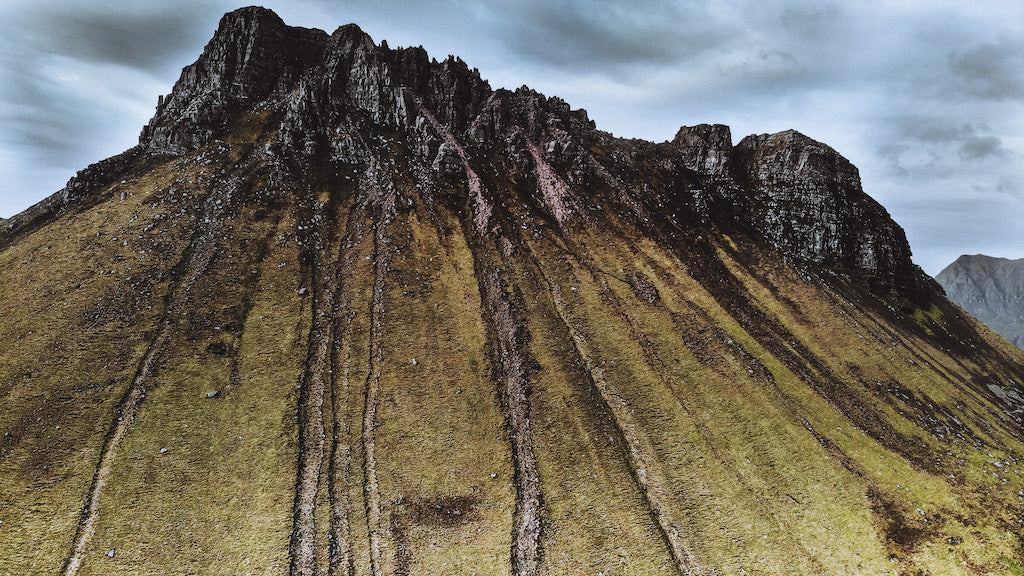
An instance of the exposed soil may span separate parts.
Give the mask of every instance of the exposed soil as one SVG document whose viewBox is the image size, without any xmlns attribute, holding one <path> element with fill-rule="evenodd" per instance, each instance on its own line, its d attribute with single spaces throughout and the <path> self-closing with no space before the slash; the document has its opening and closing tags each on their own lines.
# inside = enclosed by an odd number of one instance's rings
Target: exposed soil
<svg viewBox="0 0 1024 576">
<path fill-rule="evenodd" d="M 867 491 L 880 536 L 891 554 L 897 557 L 902 557 L 913 553 L 922 545 L 938 536 L 942 526 L 941 518 L 929 517 L 914 513 L 905 503 L 871 484 Z"/>
<path fill-rule="evenodd" d="M 433 529 L 448 529 L 460 526 L 477 519 L 476 508 L 479 502 L 477 498 L 470 496 L 440 496 L 433 498 L 421 499 L 402 503 L 391 514 L 391 529 L 395 544 L 394 576 L 409 576 L 414 559 L 409 546 L 409 532 L 418 527 L 425 527 Z"/>
</svg>

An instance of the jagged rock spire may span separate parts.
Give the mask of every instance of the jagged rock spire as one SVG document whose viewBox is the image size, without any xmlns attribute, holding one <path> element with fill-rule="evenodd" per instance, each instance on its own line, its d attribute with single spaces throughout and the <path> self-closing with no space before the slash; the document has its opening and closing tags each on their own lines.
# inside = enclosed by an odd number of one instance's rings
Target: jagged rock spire
<svg viewBox="0 0 1024 576">
<path fill-rule="evenodd" d="M 350 137 L 338 137 L 354 114 L 377 125 L 399 128 L 432 166 L 441 167 L 452 151 L 432 131 L 423 129 L 423 109 L 427 111 L 469 147 L 506 150 L 520 170 L 529 171 L 537 164 L 545 174 L 558 173 L 544 201 L 558 207 L 558 220 L 564 224 L 570 211 L 579 216 L 580 199 L 561 198 L 585 181 L 610 186 L 607 173 L 599 175 L 591 145 L 611 137 L 596 130 L 584 111 L 524 87 L 515 91 L 495 90 L 460 59 L 431 60 L 421 47 L 390 49 L 385 41 L 378 45 L 354 23 L 339 27 L 334 33 L 287 26 L 270 10 L 250 6 L 227 14 L 197 62 L 185 68 L 172 93 L 162 100 L 155 115 L 139 137 L 143 148 L 154 153 L 182 154 L 223 137 L 239 118 L 256 110 L 272 110 L 281 116 L 277 148 L 286 155 L 297 153 L 344 158 L 354 154 Z M 660 205 L 677 204 L 675 217 L 691 222 L 736 222 L 761 234 L 791 258 L 826 267 L 880 290 L 918 291 L 922 274 L 912 263 L 906 237 L 881 206 L 863 192 L 856 168 L 831 148 L 794 131 L 745 137 L 734 147 L 728 126 L 704 124 L 680 129 L 673 141 L 645 151 L 632 150 L 620 184 L 635 180 L 643 155 L 668 156 L 662 163 L 667 176 L 685 168 L 702 182 L 698 188 L 656 192 L 646 198 L 623 198 L 640 220 L 649 221 Z M 619 141 L 617 147 L 635 148 L 638 144 Z"/>
</svg>

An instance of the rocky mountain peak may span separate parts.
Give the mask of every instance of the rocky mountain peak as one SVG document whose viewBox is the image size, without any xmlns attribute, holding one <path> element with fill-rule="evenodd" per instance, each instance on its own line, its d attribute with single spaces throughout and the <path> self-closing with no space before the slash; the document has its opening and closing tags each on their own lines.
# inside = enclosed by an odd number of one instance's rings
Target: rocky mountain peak
<svg viewBox="0 0 1024 576">
<path fill-rule="evenodd" d="M 265 8 L 247 7 L 227 14 L 222 18 L 215 34 L 195 63 L 185 68 L 170 94 L 159 99 L 156 114 L 142 132 L 139 142 L 149 151 L 177 154 L 193 150 L 224 134 L 230 120 L 241 111 L 251 109 L 273 94 L 281 95 L 315 62 L 320 60 L 327 44 L 327 35 L 322 31 L 287 26 L 275 13 Z"/>
<path fill-rule="evenodd" d="M 1013 260 L 978 254 L 974 255 L 963 255 L 944 269 L 935 277 L 950 299 L 1017 346 L 1024 349 L 1024 259 Z"/>
<path fill-rule="evenodd" d="M 415 92 L 434 105 L 438 118 L 463 128 L 468 125 L 470 113 L 492 92 L 486 82 L 460 59 L 451 56 L 442 62 L 431 61 L 422 47 L 391 50 L 384 40 L 379 46 L 355 24 L 340 26 L 331 36 L 321 30 L 287 26 L 273 11 L 249 6 L 224 15 L 214 36 L 196 62 L 184 69 L 170 96 L 160 98 L 155 116 L 139 135 L 142 146 L 152 152 L 174 154 L 187 152 L 222 137 L 240 115 L 258 109 L 291 110 L 291 123 L 308 129 L 315 116 L 331 117 L 354 107 L 370 113 L 375 121 L 396 125 L 408 121 L 405 90 Z M 306 118 L 295 119 L 296 111 Z"/>
<path fill-rule="evenodd" d="M 911 262 L 911 253 L 904 232 L 891 218 L 885 209 L 862 190 L 858 169 L 833 149 L 792 129 L 778 133 L 749 136 L 740 141 L 734 152 L 739 166 L 736 172 L 737 178 L 756 192 L 748 207 L 757 215 L 752 221 L 772 242 L 791 255 L 839 270 L 879 288 L 887 286 L 914 292 L 922 289 L 923 273 Z"/>
<path fill-rule="evenodd" d="M 391 131 L 425 163 L 456 176 L 475 155 L 504 154 L 516 171 L 538 182 L 535 199 L 541 211 L 555 215 L 559 224 L 587 219 L 584 207 L 602 195 L 615 199 L 620 211 L 650 227 L 659 211 L 672 204 L 674 225 L 734 222 L 765 237 L 788 257 L 857 279 L 880 291 L 921 290 L 922 274 L 912 263 L 905 235 L 881 206 L 863 192 L 857 169 L 832 148 L 795 131 L 748 136 L 734 146 L 729 126 L 705 124 L 680 128 L 672 142 L 654 144 L 618 139 L 597 129 L 584 110 L 576 110 L 559 98 L 547 97 L 524 86 L 516 90 L 495 90 L 462 60 L 451 55 L 438 63 L 421 47 L 391 49 L 384 40 L 378 45 L 354 23 L 339 27 L 333 33 L 287 26 L 272 11 L 252 6 L 227 14 L 197 62 L 185 68 L 170 95 L 160 99 L 155 116 L 141 133 L 141 147 L 150 154 L 183 154 L 226 137 L 243 116 L 268 112 L 277 126 L 275 140 L 265 148 L 276 160 L 299 155 L 292 164 L 321 160 L 360 162 L 375 155 L 356 134 L 383 129 Z M 673 186 L 660 191 L 639 182 L 650 173 Z M 676 176 L 683 169 L 697 179 L 689 185 Z"/>
</svg>

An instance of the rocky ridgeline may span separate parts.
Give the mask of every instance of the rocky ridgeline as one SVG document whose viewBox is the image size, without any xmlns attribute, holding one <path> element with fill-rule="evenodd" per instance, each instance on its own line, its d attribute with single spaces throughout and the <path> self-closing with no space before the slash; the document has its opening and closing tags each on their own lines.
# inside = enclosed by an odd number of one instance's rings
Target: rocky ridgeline
<svg viewBox="0 0 1024 576">
<path fill-rule="evenodd" d="M 1024 349 L 1024 259 L 1013 260 L 982 255 L 962 255 L 938 274 L 935 279 L 941 284 L 949 298 L 1018 347 Z"/>
<path fill-rule="evenodd" d="M 170 94 L 159 99 L 156 114 L 141 133 L 139 149 L 148 156 L 181 155 L 227 137 L 242 118 L 258 112 L 269 113 L 278 123 L 275 143 L 266 149 L 269 163 L 308 166 L 311 160 L 362 163 L 394 152 L 385 148 L 372 153 L 365 134 L 387 132 L 444 177 L 461 177 L 464 162 L 487 163 L 498 155 L 505 160 L 492 172 L 511 172 L 537 180 L 538 202 L 561 225 L 600 219 L 597 214 L 606 207 L 633 218 L 643 228 L 691 229 L 699 225 L 737 226 L 763 236 L 793 261 L 819 266 L 882 293 L 918 294 L 929 285 L 925 276 L 913 263 L 904 233 L 879 204 L 863 192 L 856 168 L 833 149 L 794 131 L 746 137 L 734 146 L 729 128 L 721 125 L 682 127 L 672 141 L 659 144 L 615 138 L 596 129 L 584 110 L 574 110 L 559 98 L 548 98 L 525 87 L 513 91 L 493 89 L 460 59 L 431 60 L 421 47 L 390 50 L 385 41 L 378 45 L 353 23 L 331 33 L 289 26 L 270 10 L 250 6 L 225 15 L 199 60 L 185 68 Z M 446 140 L 426 119 L 438 121 L 452 137 Z"/>
<path fill-rule="evenodd" d="M 863 192 L 857 169 L 833 149 L 793 130 L 776 134 L 745 137 L 736 148 L 739 178 L 746 181 L 754 193 L 749 208 L 752 224 L 786 253 L 801 259 L 864 276 L 877 287 L 897 286 L 905 290 L 912 289 L 921 273 L 912 265 L 910 249 L 903 230 L 892 220 L 884 208 Z"/>
</svg>

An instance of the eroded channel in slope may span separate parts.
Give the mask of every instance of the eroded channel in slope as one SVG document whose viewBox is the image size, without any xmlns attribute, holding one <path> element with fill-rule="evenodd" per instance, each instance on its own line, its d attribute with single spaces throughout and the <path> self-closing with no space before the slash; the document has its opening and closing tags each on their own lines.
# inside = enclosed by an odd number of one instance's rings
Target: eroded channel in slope
<svg viewBox="0 0 1024 576">
<path fill-rule="evenodd" d="M 381 546 L 381 534 L 386 529 L 382 519 L 380 495 L 377 477 L 376 442 L 377 411 L 382 367 L 384 358 L 381 332 L 385 321 L 385 292 L 387 275 L 390 267 L 391 255 L 390 239 L 387 230 L 395 215 L 395 191 L 390 181 L 381 177 L 381 168 L 372 162 L 367 174 L 367 185 L 370 189 L 370 201 L 375 210 L 374 243 L 373 265 L 374 269 L 373 285 L 370 306 L 370 344 L 369 371 L 366 382 L 362 437 L 364 449 L 364 488 L 370 550 L 371 569 L 374 576 L 381 574 L 384 562 Z"/>
<path fill-rule="evenodd" d="M 516 508 L 513 518 L 512 571 L 515 576 L 532 576 L 538 573 L 541 554 L 540 544 L 542 499 L 538 467 L 530 421 L 529 393 L 531 360 L 527 351 L 525 323 L 509 289 L 510 282 L 503 270 L 507 265 L 503 252 L 499 247 L 504 237 L 500 232 L 500 224 L 493 221 L 493 209 L 480 178 L 471 167 L 468 156 L 451 132 L 446 128 L 416 99 L 418 110 L 444 142 L 458 154 L 465 171 L 469 192 L 463 225 L 472 251 L 490 344 L 492 360 L 512 449 L 516 495 Z"/>
<path fill-rule="evenodd" d="M 334 267 L 322 257 L 329 249 L 333 222 L 326 215 L 331 205 L 320 206 L 316 233 L 311 239 L 310 277 L 311 291 L 311 319 L 305 371 L 302 379 L 299 409 L 299 453 L 298 474 L 293 512 L 293 528 L 290 545 L 291 561 L 290 573 L 294 576 L 311 576 L 317 572 L 316 528 L 316 511 L 326 450 L 325 399 L 333 383 L 330 356 L 333 347 L 338 288 L 337 276 L 332 273 Z"/>
<path fill-rule="evenodd" d="M 102 497 L 120 448 L 143 402 L 163 353 L 174 334 L 179 317 L 186 314 L 186 305 L 195 283 L 207 269 L 217 250 L 223 217 L 234 196 L 235 190 L 231 184 L 213 191 L 208 195 L 202 213 L 197 217 L 192 241 L 186 251 L 180 277 L 170 292 L 156 335 L 146 351 L 129 387 L 118 406 L 115 419 L 108 432 L 101 451 L 99 463 L 77 529 L 72 549 L 61 570 L 62 576 L 75 576 L 81 568 L 84 556 L 94 535 Z"/>
</svg>

